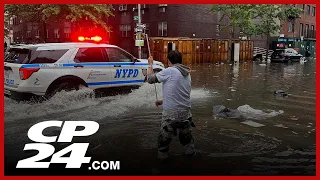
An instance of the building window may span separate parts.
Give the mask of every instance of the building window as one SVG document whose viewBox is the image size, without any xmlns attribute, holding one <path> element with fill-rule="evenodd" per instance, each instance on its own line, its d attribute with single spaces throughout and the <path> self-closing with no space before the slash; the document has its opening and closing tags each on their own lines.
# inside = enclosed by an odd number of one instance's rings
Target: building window
<svg viewBox="0 0 320 180">
<path fill-rule="evenodd" d="M 300 23 L 299 32 L 299 36 L 302 37 L 303 35 L 303 25 L 304 24 Z"/>
<path fill-rule="evenodd" d="M 145 14 L 145 10 L 143 8 L 141 11 L 141 14 Z"/>
<path fill-rule="evenodd" d="M 120 30 L 122 38 L 123 37 L 129 37 L 129 36 L 131 29 L 131 25 L 120 25 Z"/>
<path fill-rule="evenodd" d="M 127 4 L 120 4 L 119 7 L 119 11 L 127 11 Z"/>
<path fill-rule="evenodd" d="M 159 22 L 158 25 L 158 36 L 167 36 L 167 22 Z"/>
<path fill-rule="evenodd" d="M 305 4 L 303 4 L 302 3 L 301 8 L 303 11 L 302 10 L 301 14 L 304 14 L 305 10 Z"/>
<path fill-rule="evenodd" d="M 30 38 L 31 36 L 31 31 L 30 30 L 26 32 L 26 38 Z"/>
<path fill-rule="evenodd" d="M 60 30 L 58 29 L 54 29 L 54 38 L 59 38 L 60 36 Z"/>
<path fill-rule="evenodd" d="M 306 24 L 305 31 L 305 37 L 308 38 L 309 26 L 310 25 Z"/>
<path fill-rule="evenodd" d="M 70 38 L 71 28 L 69 27 L 65 27 L 64 30 L 65 38 Z"/>
<path fill-rule="evenodd" d="M 159 12 L 166 12 L 166 7 L 159 7 Z"/>
<path fill-rule="evenodd" d="M 294 29 L 293 25 L 294 26 L 293 22 L 288 22 L 288 32 L 293 32 L 293 27 Z"/>
<path fill-rule="evenodd" d="M 315 16 L 316 14 L 316 7 L 313 6 L 312 9 L 312 16 Z"/>
<path fill-rule="evenodd" d="M 64 25 L 64 34 L 65 38 L 69 39 L 70 38 L 71 30 L 71 23 L 69 22 L 65 22 Z"/>
<path fill-rule="evenodd" d="M 121 12 L 121 14 L 122 16 L 126 16 L 127 15 L 126 11 L 125 11 Z"/>
<path fill-rule="evenodd" d="M 307 7 L 306 12 L 307 10 L 306 14 L 309 15 L 310 15 L 310 5 L 307 5 Z"/>
<path fill-rule="evenodd" d="M 36 35 L 34 36 L 39 37 L 40 35 L 40 30 L 36 30 Z"/>
<path fill-rule="evenodd" d="M 220 26 L 218 23 L 216 26 L 216 32 L 219 33 L 220 33 L 220 29 L 221 31 Z"/>
<path fill-rule="evenodd" d="M 141 4 L 141 8 L 144 9 L 145 9 L 149 8 L 149 4 Z"/>
</svg>

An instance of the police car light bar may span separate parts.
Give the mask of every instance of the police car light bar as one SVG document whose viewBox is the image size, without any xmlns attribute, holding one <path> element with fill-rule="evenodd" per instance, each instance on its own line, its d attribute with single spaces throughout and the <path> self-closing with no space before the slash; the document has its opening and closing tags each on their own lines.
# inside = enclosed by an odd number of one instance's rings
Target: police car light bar
<svg viewBox="0 0 320 180">
<path fill-rule="evenodd" d="M 95 36 L 90 38 L 89 37 L 79 36 L 78 39 L 80 41 L 92 41 L 99 42 L 103 39 L 99 36 Z"/>
</svg>

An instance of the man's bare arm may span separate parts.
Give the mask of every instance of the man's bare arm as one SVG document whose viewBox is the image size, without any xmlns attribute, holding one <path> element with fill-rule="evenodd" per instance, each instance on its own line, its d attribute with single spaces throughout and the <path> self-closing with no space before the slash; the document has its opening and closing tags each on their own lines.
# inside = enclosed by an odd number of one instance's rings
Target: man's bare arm
<svg viewBox="0 0 320 180">
<path fill-rule="evenodd" d="M 159 83 L 158 79 L 157 79 L 156 75 L 153 71 L 153 58 L 151 55 L 148 59 L 148 63 L 149 65 L 147 71 L 147 76 L 146 74 L 147 78 L 147 82 L 150 84 Z"/>
</svg>

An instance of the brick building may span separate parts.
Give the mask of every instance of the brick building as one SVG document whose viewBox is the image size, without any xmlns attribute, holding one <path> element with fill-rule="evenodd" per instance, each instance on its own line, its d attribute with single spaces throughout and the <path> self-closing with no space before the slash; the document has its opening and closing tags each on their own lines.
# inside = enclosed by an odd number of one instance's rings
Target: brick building
<svg viewBox="0 0 320 180">
<path fill-rule="evenodd" d="M 231 36 L 227 30 L 220 31 L 220 24 L 218 24 L 219 15 L 212 14 L 209 5 L 197 4 L 141 4 L 141 19 L 143 24 L 146 24 L 146 32 L 149 37 L 183 37 L 228 39 Z M 23 20 L 16 17 L 13 20 L 13 42 L 20 43 L 55 42 L 62 42 L 71 41 L 71 37 L 74 32 L 80 30 L 76 26 L 70 23 L 61 21 L 57 22 L 52 22 L 44 24 L 32 24 L 23 22 Z M 301 15 L 301 18 L 297 19 L 293 22 L 285 21 L 280 23 L 282 26 L 280 33 L 272 36 L 270 47 L 272 48 L 281 41 L 293 47 L 297 47 L 303 49 L 307 46 L 315 48 L 316 20 L 315 22 L 316 6 L 311 4 L 298 5 L 305 10 Z M 106 19 L 107 24 L 111 26 L 112 32 L 106 34 L 110 43 L 120 46 L 136 56 L 138 51 L 134 41 L 134 29 L 138 21 L 133 18 L 138 15 L 136 4 L 121 4 L 119 5 L 114 5 L 114 17 Z M 254 46 L 266 48 L 267 46 L 266 38 L 261 36 L 251 37 L 254 42 Z M 85 23 L 81 23 L 82 28 L 87 29 L 91 29 Z M 146 56 L 147 50 L 145 45 L 143 52 Z M 234 37 L 239 37 L 239 33 L 236 33 Z"/>
<path fill-rule="evenodd" d="M 146 32 L 149 37 L 183 37 L 206 38 L 218 38 L 227 39 L 229 35 L 228 31 L 220 32 L 220 25 L 217 23 L 218 19 L 217 15 L 213 15 L 210 9 L 209 5 L 203 5 L 155 4 L 141 4 L 141 15 L 142 23 L 147 25 Z M 71 34 L 80 30 L 72 24 L 67 22 L 50 22 L 45 24 L 29 23 L 24 22 L 22 18 L 15 17 L 12 19 L 13 25 L 13 42 L 18 43 L 60 42 L 64 42 L 71 41 Z M 132 54 L 137 55 L 137 49 L 134 45 L 134 29 L 136 26 L 137 21 L 134 20 L 134 16 L 137 16 L 137 4 L 123 4 L 119 5 L 114 5 L 114 17 L 107 18 L 108 25 L 111 26 L 112 32 L 108 34 L 109 42 L 119 46 L 127 50 Z M 146 48 L 142 49 L 146 54 Z M 85 24 L 80 25 L 85 26 Z"/>
<path fill-rule="evenodd" d="M 294 5 L 301 8 L 304 10 L 301 14 L 301 18 L 296 19 L 291 21 L 289 20 L 282 22 L 281 23 L 282 26 L 278 37 L 275 37 L 274 40 L 273 47 L 275 47 L 275 44 L 284 44 L 285 46 L 295 48 L 296 50 L 302 54 L 305 54 L 305 51 L 307 47 L 310 51 L 313 57 L 315 57 L 316 41 L 316 5 L 314 4 L 301 4 L 297 5 Z"/>
<path fill-rule="evenodd" d="M 295 5 L 300 7 L 305 11 L 301 13 L 301 18 L 294 20 L 296 21 L 291 21 L 283 22 L 283 25 L 281 29 L 280 34 L 283 34 L 283 37 L 288 38 L 302 39 L 301 38 L 302 36 L 304 40 L 315 40 L 316 24 L 316 5 L 310 4 L 303 4 L 299 5 Z"/>
<path fill-rule="evenodd" d="M 226 39 L 229 37 L 229 33 L 225 31 L 220 33 L 220 26 L 217 22 L 218 20 L 218 16 L 211 13 L 209 5 L 200 5 L 192 4 L 194 5 L 180 4 L 141 4 L 141 20 L 143 24 L 146 24 L 146 32 L 149 37 L 183 37 L 206 38 L 219 38 Z M 131 4 L 125 4 L 121 5 L 115 5 L 115 17 L 109 21 L 112 25 L 113 29 L 111 40 L 113 43 L 127 50 L 137 56 L 137 47 L 134 46 L 134 29 L 138 21 L 133 18 L 138 15 L 137 9 L 137 5 Z M 145 55 L 147 52 L 146 48 L 142 48 Z"/>
</svg>

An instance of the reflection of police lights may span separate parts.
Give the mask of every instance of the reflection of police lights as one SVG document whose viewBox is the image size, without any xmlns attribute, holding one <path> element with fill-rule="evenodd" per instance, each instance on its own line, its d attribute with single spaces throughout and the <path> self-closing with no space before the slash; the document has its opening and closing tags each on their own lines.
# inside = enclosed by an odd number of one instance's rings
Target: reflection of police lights
<svg viewBox="0 0 320 180">
<path fill-rule="evenodd" d="M 83 42 L 84 41 L 91 41 L 98 42 L 102 41 L 102 37 L 98 36 L 88 37 L 80 36 L 79 35 L 78 40 Z"/>
</svg>

